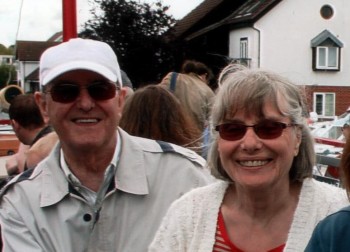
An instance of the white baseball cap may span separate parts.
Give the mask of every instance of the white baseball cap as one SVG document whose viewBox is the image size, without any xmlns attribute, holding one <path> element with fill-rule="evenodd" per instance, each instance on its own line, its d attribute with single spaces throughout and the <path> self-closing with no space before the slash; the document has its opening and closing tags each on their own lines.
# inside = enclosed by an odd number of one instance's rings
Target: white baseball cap
<svg viewBox="0 0 350 252">
<path fill-rule="evenodd" d="M 74 38 L 53 47 L 48 48 L 41 56 L 40 61 L 40 83 L 43 87 L 55 78 L 64 73 L 69 71 L 82 69 L 85 70 L 89 70 L 97 73 L 103 76 L 113 82 L 118 82 L 121 87 L 122 85 L 122 81 L 120 69 L 117 57 L 112 48 L 106 43 L 94 40 L 88 39 Z"/>
</svg>

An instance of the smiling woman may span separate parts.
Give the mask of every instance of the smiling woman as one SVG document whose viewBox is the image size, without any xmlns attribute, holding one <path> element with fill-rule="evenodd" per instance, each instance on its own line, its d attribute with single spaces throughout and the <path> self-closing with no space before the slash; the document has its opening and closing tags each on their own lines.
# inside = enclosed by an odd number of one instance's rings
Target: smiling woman
<svg viewBox="0 0 350 252">
<path fill-rule="evenodd" d="M 315 157 L 312 137 L 306 122 L 303 95 L 298 87 L 281 76 L 269 71 L 247 69 L 240 66 L 230 65 L 223 70 L 219 79 L 219 87 L 211 112 L 211 124 L 213 131 L 213 143 L 208 154 L 208 163 L 214 176 L 223 181 L 190 192 L 174 203 L 168 212 L 151 246 L 150 251 L 162 251 L 166 248 L 174 251 L 304 251 L 313 230 L 319 220 L 347 204 L 345 190 L 312 179 L 312 173 Z M 181 248 L 173 244 L 182 244 Z"/>
</svg>

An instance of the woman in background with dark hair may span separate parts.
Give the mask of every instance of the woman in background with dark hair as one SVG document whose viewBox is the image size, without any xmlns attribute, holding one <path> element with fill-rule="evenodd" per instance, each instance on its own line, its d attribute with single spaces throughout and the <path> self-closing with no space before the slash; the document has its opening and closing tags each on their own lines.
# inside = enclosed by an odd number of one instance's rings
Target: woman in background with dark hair
<svg viewBox="0 0 350 252">
<path fill-rule="evenodd" d="M 201 152 L 201 131 L 191 116 L 187 112 L 174 95 L 162 86 L 158 85 L 149 85 L 135 91 L 126 102 L 125 104 L 120 122 L 120 127 L 130 134 L 136 136 L 173 143 L 193 150 L 199 153 Z"/>
<path fill-rule="evenodd" d="M 215 82 L 214 76 L 212 71 L 208 66 L 201 62 L 193 60 L 186 60 L 183 64 L 181 68 L 181 73 L 188 74 L 195 74 L 199 76 L 203 81 L 209 85 L 209 87 L 213 89 L 214 92 L 217 86 L 217 84 L 214 88 L 214 85 L 211 83 Z"/>
</svg>

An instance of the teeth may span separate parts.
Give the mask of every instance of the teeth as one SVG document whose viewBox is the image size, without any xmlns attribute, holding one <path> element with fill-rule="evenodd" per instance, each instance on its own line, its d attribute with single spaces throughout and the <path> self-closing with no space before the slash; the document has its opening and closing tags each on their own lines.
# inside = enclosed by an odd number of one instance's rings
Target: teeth
<svg viewBox="0 0 350 252">
<path fill-rule="evenodd" d="M 75 121 L 78 123 L 95 123 L 98 121 L 95 119 L 79 119 Z"/>
<path fill-rule="evenodd" d="M 240 165 L 244 166 L 253 167 L 258 166 L 262 166 L 268 163 L 268 161 L 261 161 L 255 160 L 257 161 L 243 161 L 239 162 L 240 164 Z"/>
</svg>

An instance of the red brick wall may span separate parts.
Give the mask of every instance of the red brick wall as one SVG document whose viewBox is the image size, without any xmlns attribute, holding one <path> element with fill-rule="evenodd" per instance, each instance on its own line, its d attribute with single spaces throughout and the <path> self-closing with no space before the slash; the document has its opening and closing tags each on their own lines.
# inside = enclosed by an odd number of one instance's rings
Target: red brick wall
<svg viewBox="0 0 350 252">
<path fill-rule="evenodd" d="M 312 111 L 313 109 L 313 94 L 316 92 L 330 92 L 335 93 L 335 115 L 340 115 L 344 113 L 350 105 L 350 87 L 338 86 L 340 87 L 328 86 L 305 86 L 305 93 L 309 110 Z"/>
</svg>

